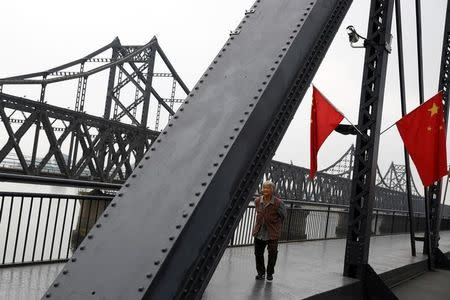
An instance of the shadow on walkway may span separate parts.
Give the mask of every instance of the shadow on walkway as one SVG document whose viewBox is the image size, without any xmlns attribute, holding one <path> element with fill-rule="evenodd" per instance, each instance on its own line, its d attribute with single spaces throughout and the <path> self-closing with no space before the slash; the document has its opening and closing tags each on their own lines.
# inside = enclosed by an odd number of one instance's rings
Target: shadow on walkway
<svg viewBox="0 0 450 300">
<path fill-rule="evenodd" d="M 404 283 L 392 289 L 396 296 L 401 300 L 405 299 L 410 300 L 446 300 L 450 299 L 450 271 L 438 270 L 437 271 L 424 273 L 424 274 L 418 277 Z"/>
</svg>

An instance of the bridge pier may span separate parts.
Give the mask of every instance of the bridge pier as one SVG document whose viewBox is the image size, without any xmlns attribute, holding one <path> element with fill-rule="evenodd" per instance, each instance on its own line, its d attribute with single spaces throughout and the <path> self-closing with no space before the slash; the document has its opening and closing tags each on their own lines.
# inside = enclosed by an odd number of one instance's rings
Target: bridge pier
<svg viewBox="0 0 450 300">
<path fill-rule="evenodd" d="M 77 200 L 79 204 L 80 209 L 75 226 L 75 229 L 72 229 L 72 232 L 70 242 L 70 248 L 73 253 L 78 247 L 92 227 L 96 222 L 98 218 L 109 204 L 110 201 L 106 200 Z M 105 196 L 105 193 L 98 189 L 95 189 L 85 194 L 88 196 Z"/>
<path fill-rule="evenodd" d="M 335 231 L 336 238 L 342 238 L 346 237 L 348 226 L 348 213 L 340 213 L 339 212 L 337 225 Z"/>
</svg>

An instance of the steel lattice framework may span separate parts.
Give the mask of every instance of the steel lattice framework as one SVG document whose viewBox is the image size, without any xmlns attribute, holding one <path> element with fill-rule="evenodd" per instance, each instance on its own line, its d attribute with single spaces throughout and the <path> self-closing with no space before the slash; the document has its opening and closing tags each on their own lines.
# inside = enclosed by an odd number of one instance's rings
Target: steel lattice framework
<svg viewBox="0 0 450 300">
<path fill-rule="evenodd" d="M 448 129 L 449 103 L 450 63 L 450 2 L 447 5 L 446 17 L 441 58 L 439 85 L 438 89 L 442 92 L 444 105 L 443 105 L 447 131 Z M 430 245 L 433 252 L 437 252 L 439 245 L 440 211 L 441 203 L 442 181 L 441 179 L 429 187 L 428 198 L 430 205 Z"/>
<path fill-rule="evenodd" d="M 163 99 L 170 109 L 177 110 L 176 104 L 182 100 L 173 98 L 178 79 L 183 84 L 154 39 L 146 46 L 121 46 L 116 38 L 111 44 L 96 51 L 82 59 L 45 72 L 13 77 L 0 80 L 3 85 L 25 85 L 36 84 L 41 85 L 40 101 L 35 101 L 6 94 L 0 94 L 0 115 L 9 138 L 0 151 L 0 178 L 4 180 L 95 186 L 117 189 L 132 172 L 142 148 L 146 151 L 161 132 L 145 128 L 145 114 L 138 121 L 136 115 L 137 107 L 143 104 L 145 97 L 140 88 L 141 78 L 149 75 L 144 72 L 154 67 L 154 54 L 160 53 L 173 73 L 153 73 L 153 77 L 172 78 L 172 82 L 170 99 Z M 352 170 L 354 161 L 354 148 L 352 145 L 346 153 L 331 166 L 318 174 L 314 181 L 308 180 L 308 169 L 272 161 L 265 171 L 264 178 L 271 179 L 279 184 L 281 198 L 348 205 Z M 403 166 L 392 164 L 383 177 L 378 170 L 377 178 L 376 207 L 388 209 L 406 209 L 405 198 L 405 171 Z M 109 67 L 108 84 L 104 117 L 101 118 L 84 113 L 87 78 L 100 70 L 108 70 L 105 66 L 87 70 L 89 63 L 106 63 Z M 45 103 L 45 94 L 47 85 L 68 80 L 78 80 L 74 110 L 65 109 Z M 22 145 L 21 140 L 29 131 L 34 132 L 34 146 L 31 155 L 26 155 Z M 120 102 L 122 89 L 129 84 L 136 89 L 130 105 L 126 106 Z M 49 151 L 42 157 L 36 156 L 40 130 L 44 132 L 44 136 L 49 144 Z M 160 124 L 161 110 L 166 107 L 158 102 L 155 112 L 155 130 Z M 421 199 L 414 184 L 415 203 L 418 211 L 424 210 Z M 97 57 L 109 49 L 112 50 L 112 58 Z M 135 72 L 125 70 L 125 64 L 131 64 L 139 70 Z M 64 153 L 62 145 L 70 142 L 69 155 Z M 79 72 L 65 71 L 70 68 L 80 68 Z M 82 150 L 80 158 L 71 153 L 78 153 L 77 148 Z M 150 91 L 159 96 L 153 87 Z M 17 163 L 10 163 L 12 156 Z M 116 65 L 111 62 L 122 61 Z"/>
<path fill-rule="evenodd" d="M 357 135 L 355 154 L 355 160 L 352 177 L 352 187 L 351 194 L 344 268 L 344 275 L 351 277 L 364 278 L 369 268 L 368 259 L 370 243 L 371 221 L 375 195 L 375 185 L 377 173 L 377 164 L 380 130 L 388 56 L 387 44 L 389 44 L 394 0 L 371 0 L 365 54 L 359 113 L 358 126 L 363 135 Z"/>
<path fill-rule="evenodd" d="M 327 168 L 318 172 L 316 177 L 313 181 L 309 180 L 309 169 L 300 167 L 285 163 L 272 160 L 268 167 L 264 172 L 263 179 L 260 183 L 259 190 L 263 181 L 267 179 L 276 183 L 279 196 L 284 199 L 292 200 L 318 202 L 332 204 L 349 205 L 350 201 L 351 183 L 351 176 L 353 168 L 354 146 L 352 145 L 336 162 Z M 397 209 L 406 211 L 408 207 L 407 203 L 405 179 L 406 175 L 404 166 L 391 163 L 390 167 L 383 176 L 382 176 L 377 168 L 377 179 L 375 189 L 375 194 L 374 207 L 393 210 Z M 423 198 L 416 189 L 414 181 L 411 181 L 415 191 L 412 196 L 415 212 L 424 213 L 424 205 Z"/>
<path fill-rule="evenodd" d="M 269 163 L 352 1 L 326 0 L 289 0 L 277 1 L 257 0 L 227 41 L 184 103 L 150 149 L 98 222 L 101 229 L 93 231 L 74 254 L 76 262 L 68 264 L 55 281 L 59 283 L 48 291 L 48 297 L 67 298 L 76 295 L 87 298 L 93 296 L 114 299 L 199 299 L 214 271 L 264 171 Z M 175 226 L 167 226 L 169 218 Z M 177 184 L 169 184 L 168 178 Z M 174 147 L 177 143 L 184 147 Z"/>
<path fill-rule="evenodd" d="M 47 71 L 0 80 L 0 90 L 9 85 L 40 85 L 39 102 L 0 92 L 0 115 L 9 138 L 0 152 L 0 163 L 12 150 L 16 152 L 24 176 L 39 176 L 52 158 L 60 170 L 55 178 L 125 183 L 45 296 L 68 299 L 95 297 L 113 299 L 200 299 L 238 223 L 262 178 L 275 180 L 283 198 L 329 203 L 350 204 L 344 274 L 362 279 L 363 293 L 372 292 L 380 299 L 396 299 L 368 264 L 373 206 L 387 208 L 407 207 L 405 188 L 408 173 L 403 166 L 392 164 L 383 177 L 377 166 L 380 126 L 394 0 L 371 0 L 358 125 L 362 135 L 357 136 L 356 144 L 336 163 L 319 173 L 315 181 L 307 180 L 307 170 L 270 160 L 282 138 L 352 1 L 348 0 L 257 0 L 240 23 L 191 92 L 184 85 L 154 39 L 145 46 L 123 46 L 117 40 L 82 59 Z M 109 70 L 103 119 L 85 114 L 88 77 Z M 74 111 L 48 105 L 45 100 L 47 85 L 77 79 Z M 449 49 L 449 23 L 447 15 L 440 86 L 445 91 L 445 109 L 447 116 Z M 438 243 L 440 184 L 434 186 L 430 216 L 434 232 L 432 237 L 435 250 Z M 161 96 L 154 83 L 156 77 L 173 79 L 168 97 Z M 20 143 L 33 127 L 35 131 L 31 156 L 26 156 Z M 39 137 L 42 129 L 50 147 L 42 159 L 37 160 Z M 422 211 L 423 202 L 414 184 L 412 199 L 416 210 Z M 156 73 L 155 67 L 157 53 L 170 72 Z M 125 87 L 130 85 L 135 89 L 130 101 L 124 103 L 122 95 Z M 167 116 L 168 125 L 159 133 L 163 113 Z M 187 96 L 178 98 L 176 90 L 179 85 Z M 155 100 L 154 117 L 150 116 L 151 99 Z M 110 58 L 97 57 L 106 50 L 111 51 Z M 87 63 L 102 63 L 100 67 L 89 69 Z M 150 120 L 155 122 L 154 130 L 149 129 Z"/>
<path fill-rule="evenodd" d="M 264 180 L 272 180 L 277 186 L 277 191 L 282 199 L 289 200 L 316 202 L 330 204 L 349 205 L 351 178 L 353 167 L 354 146 L 352 145 L 337 161 L 330 166 L 318 172 L 316 177 L 312 180 L 309 179 L 309 169 L 291 164 L 284 163 L 276 160 L 272 160 L 266 169 L 258 187 L 257 192 L 261 191 L 261 185 Z M 405 179 L 406 173 L 404 166 L 391 163 L 389 168 L 383 176 L 378 169 L 375 193 L 375 203 L 373 207 L 392 210 L 407 210 L 406 185 Z M 79 186 L 107 188 L 110 189 L 119 189 L 121 185 L 112 183 L 92 182 L 83 181 L 79 179 L 74 179 L 73 182 Z M 412 181 L 413 191 L 413 201 L 415 212 L 424 213 L 424 208 L 423 198 L 418 192 L 414 181 Z M 17 172 L 21 162 L 17 159 L 8 159 L 2 166 L 5 171 L 13 172 Z M 47 163 L 45 168 L 42 172 L 48 174 L 53 174 L 61 172 L 56 160 Z M 47 178 L 41 178 L 42 183 L 48 183 Z M 14 175 L 8 174 L 11 180 L 15 179 Z M 35 176 L 29 179 L 37 182 Z M 87 175 L 89 170 L 85 170 L 84 174 Z M 25 157 L 25 160 L 30 160 L 30 157 Z M 448 215 L 447 210 L 443 215 Z M 42 161 L 41 157 L 38 161 Z"/>
<path fill-rule="evenodd" d="M 0 177 L 5 180 L 34 181 L 43 176 L 55 178 L 52 183 L 69 183 L 73 180 L 84 180 L 104 182 L 123 182 L 132 172 L 134 168 L 159 134 L 158 127 L 170 120 L 182 100 L 178 96 L 184 98 L 189 91 L 172 66 L 155 38 L 144 46 L 123 46 L 117 37 L 113 42 L 80 59 L 46 71 L 0 79 L 0 116 L 4 128 L 0 128 L 7 133 L 8 140 L 4 140 L 0 149 L 0 166 L 9 153 L 15 155 L 20 162 L 20 167 L 13 170 L 3 169 Z M 86 96 L 89 92 L 87 87 L 90 77 L 100 76 L 102 72 L 108 77 L 103 117 L 86 114 Z M 47 97 L 49 87 L 64 82 L 76 82 L 75 104 L 72 110 L 48 104 Z M 40 85 L 40 93 L 36 101 L 6 94 L 8 87 L 12 90 L 29 85 Z M 55 161 L 59 172 L 47 173 L 46 168 L 50 161 Z M 148 128 L 149 121 L 155 122 L 154 130 Z M 157 72 L 156 63 L 163 72 Z M 110 58 L 103 57 L 110 52 Z M 17 173 L 12 177 L 10 173 Z"/>
</svg>

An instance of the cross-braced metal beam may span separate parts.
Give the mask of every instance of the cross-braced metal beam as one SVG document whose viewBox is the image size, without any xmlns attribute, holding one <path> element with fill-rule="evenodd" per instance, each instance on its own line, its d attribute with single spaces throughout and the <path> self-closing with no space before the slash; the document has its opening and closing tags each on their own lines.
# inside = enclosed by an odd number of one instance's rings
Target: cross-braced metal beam
<svg viewBox="0 0 450 300">
<path fill-rule="evenodd" d="M 370 243 L 372 213 L 375 195 L 375 187 L 379 141 L 385 82 L 388 57 L 387 45 L 390 41 L 390 34 L 394 0 L 372 0 L 370 5 L 369 20 L 365 54 L 359 114 L 358 127 L 364 135 L 357 135 L 350 202 L 346 249 L 345 254 L 344 275 L 356 278 L 363 278 L 367 271 L 367 267 Z"/>
<path fill-rule="evenodd" d="M 77 112 L 57 107 L 47 104 L 0 93 L 0 117 L 8 135 L 9 139 L 0 149 L 1 172 L 6 172 L 36 176 L 44 176 L 63 179 L 91 180 L 105 182 L 123 182 L 131 173 L 135 164 L 141 157 L 140 152 L 148 149 L 150 145 L 158 136 L 159 132 Z M 35 134 L 35 139 L 40 141 L 39 148 L 46 150 L 38 162 L 36 158 L 37 142 L 30 148 L 27 142 L 21 142 L 26 133 Z M 12 111 L 19 111 L 23 113 L 24 119 L 17 130 L 13 130 L 9 116 Z M 14 154 L 18 159 L 20 165 L 10 166 L 4 161 L 8 154 Z M 75 148 L 69 139 L 71 135 L 76 137 Z M 23 154 L 32 149 L 32 156 L 27 156 Z M 48 167 L 52 158 L 54 167 Z M 79 150 L 75 152 L 68 149 L 72 147 Z M 112 159 L 107 160 L 110 154 Z M 68 157 L 65 153 L 71 153 Z"/>
<path fill-rule="evenodd" d="M 189 90 L 175 70 L 159 45 L 155 36 L 148 44 L 140 46 L 123 46 L 117 38 L 109 44 L 80 59 L 74 61 L 46 71 L 0 79 L 0 87 L 6 92 L 5 88 L 11 85 L 19 86 L 40 85 L 41 90 L 38 98 L 40 102 L 47 102 L 47 90 L 57 83 L 73 80 L 78 80 L 76 92 L 74 110 L 84 112 L 86 108 L 87 95 L 89 94 L 88 82 L 90 77 L 102 72 L 109 72 L 106 91 L 105 106 L 103 116 L 108 119 L 129 123 L 146 128 L 149 123 L 154 123 L 157 128 L 161 122 L 160 118 L 164 115 L 168 121 L 182 102 L 175 100 L 175 96 L 182 97 L 188 94 Z M 152 111 L 150 107 L 153 102 L 158 106 L 157 110 Z M 135 88 L 137 92 L 130 96 L 129 88 Z M 153 80 L 154 76 L 160 78 L 156 84 Z M 175 91 L 169 92 L 175 81 Z M 137 111 L 141 114 L 140 118 L 136 117 Z M 111 117 L 111 109 L 114 109 L 114 113 Z M 155 66 L 155 59 L 160 62 Z M 109 58 L 103 56 L 111 53 Z M 77 138 L 72 136 L 71 141 Z M 99 89 L 96 85 L 93 89 Z"/>
<path fill-rule="evenodd" d="M 182 102 L 175 97 L 184 97 L 189 91 L 169 61 L 155 38 L 145 45 L 137 46 L 123 46 L 117 37 L 113 42 L 78 60 L 41 72 L 0 79 L 0 86 L 2 95 L 0 111 L 3 124 L 0 128 L 0 136 L 5 132 L 10 139 L 0 146 L 0 168 L 4 172 L 16 175 L 58 177 L 58 185 L 64 179 L 72 185 L 76 181 L 94 180 L 100 182 L 123 182 L 131 173 L 133 169 L 160 132 L 147 129 L 153 121 L 156 128 L 165 124 L 179 107 Z M 73 110 L 82 114 L 76 114 L 55 106 L 44 106 L 49 100 L 47 91 L 59 82 L 77 81 Z M 89 98 L 89 89 L 99 89 L 98 82 L 88 83 L 90 77 L 109 70 L 103 119 L 85 114 Z M 38 98 L 39 105 L 20 97 L 14 97 L 6 93 L 10 85 L 26 90 L 29 85 L 41 85 L 41 90 Z M 7 155 L 16 156 L 20 164 L 13 166 L 5 162 Z M 62 100 L 57 104 L 67 106 L 67 101 Z M 30 142 L 32 136 L 32 147 L 22 147 Z M 48 144 L 48 151 L 41 153 Z M 158 77 L 156 84 L 152 77 Z M 38 161 L 38 155 L 44 158 Z M 48 165 L 56 165 L 56 169 Z M 51 175 L 47 172 L 52 169 Z"/>
</svg>

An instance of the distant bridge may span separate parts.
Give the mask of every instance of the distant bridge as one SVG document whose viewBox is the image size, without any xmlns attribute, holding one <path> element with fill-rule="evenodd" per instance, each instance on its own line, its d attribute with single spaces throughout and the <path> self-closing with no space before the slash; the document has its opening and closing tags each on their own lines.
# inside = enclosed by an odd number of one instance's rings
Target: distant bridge
<svg viewBox="0 0 450 300">
<path fill-rule="evenodd" d="M 8 139 L 0 140 L 0 180 L 8 181 L 119 189 L 154 142 L 159 143 L 160 128 L 170 120 L 189 91 L 154 37 L 146 46 L 122 46 L 117 37 L 113 42 L 80 59 L 46 71 L 0 79 L 0 117 L 3 122 L 0 131 L 7 134 Z M 334 164 L 318 173 L 314 181 L 308 180 L 308 169 L 275 161 L 271 161 L 264 174 L 264 178 L 270 179 L 277 183 L 280 196 L 286 199 L 344 205 L 349 205 L 351 179 L 353 167 L 354 147 L 353 145 Z M 375 204 L 376 208 L 407 210 L 406 191 L 406 174 L 404 165 L 392 164 L 383 176 L 377 168 L 377 190 Z M 103 117 L 99 117 L 85 113 L 89 92 L 87 86 L 89 78 L 109 71 L 102 85 L 106 93 Z M 73 110 L 50 105 L 49 88 L 59 83 L 73 80 L 77 82 L 75 94 L 67 88 L 63 95 L 76 94 Z M 25 89 L 36 85 L 40 87 L 40 94 L 33 100 L 4 93 L 8 88 L 18 93 L 15 88 Z M 413 181 L 412 192 L 415 211 L 423 212 L 423 201 Z M 27 135 L 33 139 L 26 140 Z"/>
<path fill-rule="evenodd" d="M 30 181 L 30 176 L 37 179 L 42 176 L 58 178 L 58 184 L 65 181 L 69 184 L 71 179 L 107 182 L 123 182 L 129 175 L 159 134 L 159 128 L 170 120 L 189 90 L 176 72 L 157 42 L 156 37 L 143 46 L 123 46 L 117 37 L 113 42 L 80 59 L 46 71 L 0 79 L 0 117 L 2 124 L 0 130 L 7 139 L 0 139 L 0 166 L 12 151 L 20 163 L 18 168 L 5 170 L 9 173 L 15 173 L 14 180 L 20 180 L 19 174 L 24 175 L 21 179 Z M 73 108 L 64 108 L 49 104 L 55 96 L 55 92 L 64 83 L 64 95 L 58 95 L 59 106 L 74 97 L 75 101 Z M 20 97 L 5 93 L 9 89 L 16 92 L 19 86 L 21 95 L 31 86 L 39 88 L 40 93 L 34 96 Z M 90 104 L 90 111 L 98 109 L 99 97 L 105 102 L 102 117 L 86 113 Z M 52 157 L 56 162 L 59 171 L 48 174 L 46 167 Z M 66 88 L 69 83 L 74 83 L 75 90 L 70 91 Z M 103 77 L 103 87 L 98 86 L 98 79 Z M 94 88 L 88 89 L 88 83 L 92 80 Z M 2 174 L 0 179 L 7 180 L 8 174 Z M 154 130 L 149 128 L 152 121 Z M 36 162 L 38 156 L 43 158 Z M 102 90 L 105 94 L 97 93 Z"/>
</svg>

